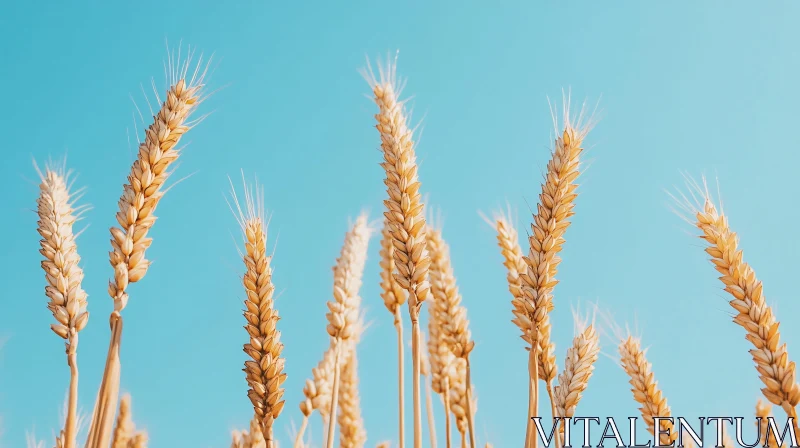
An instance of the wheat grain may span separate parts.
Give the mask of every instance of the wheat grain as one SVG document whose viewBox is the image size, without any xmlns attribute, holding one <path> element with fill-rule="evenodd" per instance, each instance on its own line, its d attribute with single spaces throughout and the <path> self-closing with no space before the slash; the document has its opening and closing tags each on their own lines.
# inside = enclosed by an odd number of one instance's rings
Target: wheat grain
<svg viewBox="0 0 800 448">
<path fill-rule="evenodd" d="M 456 358 L 445 342 L 440 336 L 440 322 L 434 308 L 435 304 L 430 301 L 428 303 L 429 312 L 428 315 L 428 338 L 427 345 L 430 370 L 431 386 L 434 392 L 441 395 L 445 409 L 446 448 L 450 448 L 451 436 L 449 388 L 451 371 L 450 367 Z"/>
<path fill-rule="evenodd" d="M 77 400 L 79 375 L 77 361 L 78 332 L 85 328 L 88 321 L 87 296 L 81 285 L 84 275 L 79 265 L 80 259 L 77 249 L 73 227 L 86 207 L 75 206 L 75 202 L 80 193 L 71 193 L 69 174 L 64 165 L 59 166 L 49 163 L 43 173 L 36 167 L 41 180 L 39 196 L 37 200 L 38 232 L 42 238 L 40 242 L 40 252 L 45 259 L 40 263 L 45 273 L 46 282 L 45 293 L 49 300 L 47 307 L 53 314 L 57 322 L 51 325 L 51 329 L 65 341 L 67 360 L 70 371 L 70 381 L 67 412 L 64 427 L 59 437 L 61 446 L 65 448 L 72 448 L 76 447 L 77 425 Z"/>
<path fill-rule="evenodd" d="M 376 448 L 389 448 L 391 447 L 391 443 L 388 441 L 384 441 L 379 443 L 376 445 Z"/>
<path fill-rule="evenodd" d="M 779 323 L 775 318 L 771 308 L 766 302 L 763 292 L 763 284 L 757 278 L 752 268 L 743 259 L 742 250 L 738 248 L 738 236 L 729 228 L 727 217 L 714 205 L 706 188 L 701 188 L 693 182 L 694 193 L 699 193 L 702 197 L 703 205 L 687 203 L 685 208 L 693 212 L 696 225 L 702 233 L 701 237 L 709 244 L 705 250 L 718 272 L 726 290 L 733 298 L 729 303 L 737 313 L 733 320 L 747 331 L 746 338 L 754 347 L 750 352 L 761 380 L 766 387 L 762 388 L 762 393 L 771 403 L 781 406 L 790 417 L 794 417 L 797 427 L 797 413 L 795 408 L 800 400 L 800 386 L 796 383 L 795 363 L 789 360 L 786 344 L 780 344 Z"/>
<path fill-rule="evenodd" d="M 629 335 L 619 344 L 620 361 L 623 368 L 630 378 L 634 400 L 641 405 L 640 411 L 650 433 L 655 437 L 654 422 L 653 417 L 671 417 L 671 412 L 666 399 L 658 388 L 657 383 L 651 370 L 651 365 L 647 360 L 645 350 L 642 350 L 640 340 Z M 663 434 L 659 438 L 661 445 L 669 445 L 677 439 L 678 434 L 674 431 L 673 424 L 665 420 L 661 420 L 661 431 L 669 430 L 669 435 Z"/>
<path fill-rule="evenodd" d="M 245 362 L 246 377 L 249 387 L 248 396 L 252 404 L 268 446 L 271 446 L 271 437 L 273 422 L 279 416 L 285 403 L 282 399 L 284 392 L 282 385 L 286 378 L 284 371 L 285 358 L 281 357 L 283 345 L 280 341 L 280 331 L 277 330 L 278 314 L 274 307 L 271 257 L 266 253 L 267 225 L 263 209 L 263 194 L 256 183 L 255 193 L 245 187 L 245 210 L 241 207 L 234 191 L 232 193 L 237 211 L 237 220 L 244 234 L 245 250 L 241 255 L 246 269 L 242 279 L 246 294 L 244 316 L 247 323 L 245 327 L 250 340 L 242 349 L 251 359 Z"/>
<path fill-rule="evenodd" d="M 427 273 L 430 262 L 426 252 L 425 222 L 418 178 L 413 132 L 408 126 L 403 102 L 398 99 L 401 89 L 397 82 L 395 64 L 390 62 L 384 67 L 379 65 L 379 78 L 375 77 L 370 68 L 363 73 L 370 84 L 379 113 L 375 115 L 385 162 L 381 164 L 386 174 L 385 183 L 389 197 L 384 202 L 387 210 L 385 216 L 390 224 L 395 249 L 394 258 L 397 271 L 395 277 L 397 281 L 408 293 L 407 299 L 412 326 L 412 364 L 414 420 L 414 448 L 421 448 L 422 444 L 420 383 L 419 326 L 420 309 L 429 292 Z"/>
</svg>

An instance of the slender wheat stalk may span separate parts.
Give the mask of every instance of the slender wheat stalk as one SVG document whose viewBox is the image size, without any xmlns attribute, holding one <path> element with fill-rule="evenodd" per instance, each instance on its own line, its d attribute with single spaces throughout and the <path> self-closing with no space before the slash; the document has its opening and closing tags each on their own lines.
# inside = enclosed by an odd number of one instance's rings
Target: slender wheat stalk
<svg viewBox="0 0 800 448">
<path fill-rule="evenodd" d="M 430 383 L 429 378 L 431 375 L 431 368 L 427 350 L 420 350 L 421 360 L 421 371 L 422 379 L 425 384 L 426 396 L 426 411 L 428 423 L 428 429 L 430 440 L 430 448 L 436 448 L 437 444 L 434 413 L 433 409 L 431 383 Z M 421 335 L 421 344 L 427 347 L 427 344 L 424 335 Z"/>
<path fill-rule="evenodd" d="M 379 112 L 376 117 L 384 159 L 382 166 L 387 174 L 384 182 L 387 188 L 388 199 L 384 201 L 386 208 L 385 216 L 390 224 L 394 247 L 395 273 L 396 280 L 408 293 L 409 312 L 412 324 L 412 348 L 414 427 L 414 448 L 422 448 L 422 436 L 420 381 L 420 336 L 419 317 L 422 303 L 427 297 L 429 290 L 427 272 L 430 261 L 426 252 L 425 222 L 418 178 L 413 132 L 408 127 L 403 102 L 397 99 L 402 89 L 397 84 L 396 65 L 390 62 L 384 67 L 379 67 L 379 78 L 375 77 L 370 68 L 363 74 L 370 84 Z"/>
<path fill-rule="evenodd" d="M 388 311 L 392 314 L 397 335 L 398 355 L 398 422 L 398 448 L 404 448 L 404 369 L 403 323 L 402 319 L 401 308 L 406 301 L 406 293 L 395 278 L 396 272 L 394 254 L 395 250 L 391 230 L 391 223 L 385 218 L 382 230 L 380 257 L 381 296 Z"/>
<path fill-rule="evenodd" d="M 267 254 L 267 223 L 263 207 L 263 193 L 256 184 L 254 193 L 245 185 L 245 208 L 243 209 L 232 186 L 232 194 L 235 207 L 237 220 L 242 230 L 245 244 L 245 252 L 240 254 L 244 262 L 245 272 L 242 279 L 247 298 L 244 302 L 245 308 L 243 313 L 247 323 L 245 327 L 250 341 L 243 346 L 243 351 L 251 358 L 246 361 L 244 370 L 249 387 L 248 395 L 260 424 L 260 428 L 268 447 L 272 446 L 272 430 L 275 419 L 280 415 L 285 403 L 282 399 L 284 392 L 282 385 L 287 376 L 284 372 L 285 359 L 281 356 L 283 348 L 277 328 L 279 317 L 274 305 L 274 286 L 272 279 L 271 256 Z"/>
<path fill-rule="evenodd" d="M 646 358 L 646 350 L 642 350 L 639 339 L 629 336 L 619 343 L 620 362 L 623 368 L 630 378 L 634 400 L 641 405 L 640 411 L 650 433 L 656 436 L 653 417 L 671 417 L 671 411 L 666 399 L 658 388 L 657 383 L 651 370 L 651 365 Z M 676 440 L 678 435 L 669 421 L 661 420 L 661 431 L 669 430 L 669 436 L 663 433 L 660 437 L 660 444 L 663 446 L 672 444 Z"/>
<path fill-rule="evenodd" d="M 738 235 L 729 228 L 727 218 L 721 210 L 718 211 L 711 199 L 707 189 L 691 181 L 693 203 L 687 200 L 683 207 L 694 215 L 695 225 L 703 234 L 699 237 L 707 242 L 708 246 L 705 250 L 718 272 L 725 289 L 733 298 L 729 303 L 736 313 L 733 321 L 745 329 L 747 339 L 754 347 L 750 352 L 761 380 L 766 387 L 761 389 L 764 396 L 772 403 L 782 407 L 789 416 L 794 418 L 796 432 L 798 427 L 796 406 L 800 400 L 800 386 L 796 383 L 795 363 L 789 360 L 786 344 L 780 344 L 779 322 L 775 319 L 772 309 L 766 302 L 763 291 L 763 285 L 749 264 L 744 261 L 742 250 L 738 248 Z M 702 207 L 696 199 L 695 192 L 702 197 Z"/>
<path fill-rule="evenodd" d="M 70 369 L 70 379 L 66 420 L 59 438 L 64 448 L 72 448 L 76 447 L 77 426 L 78 365 L 77 360 L 78 334 L 87 324 L 89 316 L 87 309 L 87 295 L 81 285 L 84 275 L 79 265 L 80 259 L 77 249 L 73 227 L 86 207 L 74 206 L 81 192 L 71 193 L 69 174 L 63 166 L 48 164 L 43 173 L 36 168 L 41 179 L 40 194 L 37 200 L 38 226 L 37 230 L 41 237 L 40 244 L 40 252 L 45 259 L 40 263 L 45 273 L 46 282 L 45 293 L 49 300 L 47 307 L 53 314 L 57 322 L 51 325 L 51 329 L 65 341 L 67 363 Z"/>
<path fill-rule="evenodd" d="M 463 400 L 467 414 L 466 421 L 469 425 L 470 447 L 475 448 L 475 444 L 472 423 L 471 401 L 468 396 L 471 391 L 469 360 L 469 355 L 474 347 L 474 343 L 471 339 L 465 307 L 461 306 L 461 297 L 459 293 L 451 264 L 448 246 L 443 239 L 439 229 L 429 228 L 427 235 L 427 247 L 430 255 L 431 263 L 429 271 L 433 304 L 439 326 L 437 335 L 448 347 L 455 356 L 463 361 L 465 371 L 463 381 L 467 382 L 464 387 L 465 396 Z"/>
<path fill-rule="evenodd" d="M 450 397 L 449 387 L 451 371 L 450 367 L 456 358 L 445 342 L 440 336 L 440 324 L 438 320 L 438 316 L 434 309 L 435 305 L 429 301 L 428 305 L 429 309 L 428 326 L 428 339 L 427 344 L 429 359 L 431 383 L 431 387 L 434 392 L 441 395 L 445 409 L 446 448 L 451 448 Z"/>
<path fill-rule="evenodd" d="M 200 102 L 206 71 L 200 71 L 201 65 L 197 64 L 193 73 L 189 73 L 191 54 L 180 67 L 175 66 L 171 74 L 170 87 L 159 111 L 154 114 L 154 121 L 146 130 L 144 140 L 141 144 L 119 201 L 119 210 L 116 215 L 119 227 L 111 227 L 111 242 L 110 263 L 114 269 L 114 277 L 109 283 L 108 292 L 114 302 L 114 310 L 110 317 L 112 335 L 103 376 L 87 440 L 87 448 L 108 447 L 113 413 L 116 407 L 119 382 L 119 354 L 122 325 L 121 313 L 128 301 L 128 285 L 143 279 L 150 263 L 144 256 L 153 239 L 146 236 L 156 220 L 154 212 L 165 191 L 162 187 L 171 173 L 169 169 L 180 155 L 178 144 L 182 136 L 195 124 L 188 119 Z M 169 66 L 173 67 L 171 59 Z"/>
<path fill-rule="evenodd" d="M 359 313 L 361 301 L 359 290 L 361 286 L 364 267 L 366 262 L 368 245 L 372 230 L 367 223 L 367 216 L 362 214 L 347 233 L 341 253 L 334 267 L 334 277 L 333 300 L 326 303 L 330 311 L 326 314 L 328 321 L 327 330 L 332 339 L 334 352 L 333 377 L 327 436 L 326 443 L 327 448 L 332 448 L 335 434 L 335 421 L 333 417 L 337 408 L 340 382 L 342 359 L 348 348 L 348 344 L 353 337 L 357 337 L 359 329 Z"/>
<path fill-rule="evenodd" d="M 569 102 L 565 99 L 564 114 L 564 129 L 555 141 L 555 147 L 549 162 L 531 227 L 528 255 L 523 258 L 528 268 L 519 275 L 522 280 L 522 297 L 514 297 L 514 322 L 523 331 L 523 338 L 530 344 L 530 331 L 532 327 L 538 328 L 539 351 L 539 377 L 545 382 L 553 413 L 555 412 L 552 385 L 557 373 L 554 346 L 550 338 L 549 312 L 553 309 L 553 289 L 557 283 L 556 277 L 565 232 L 570 223 L 569 219 L 573 214 L 577 185 L 576 180 L 580 173 L 579 167 L 583 141 L 591 127 L 591 119 L 585 126 L 583 109 L 575 122 L 570 121 Z"/>
</svg>

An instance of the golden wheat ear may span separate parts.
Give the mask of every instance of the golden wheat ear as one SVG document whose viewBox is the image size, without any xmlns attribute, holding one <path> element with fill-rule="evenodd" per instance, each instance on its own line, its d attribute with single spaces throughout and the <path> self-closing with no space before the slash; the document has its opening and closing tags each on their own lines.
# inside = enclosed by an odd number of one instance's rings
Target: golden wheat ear
<svg viewBox="0 0 800 448">
<path fill-rule="evenodd" d="M 65 448 L 75 448 L 77 444 L 78 422 L 77 408 L 78 386 L 78 365 L 77 361 L 78 333 L 88 324 L 87 294 L 82 287 L 84 274 L 79 265 L 81 259 L 77 250 L 76 237 L 73 227 L 80 219 L 81 214 L 87 210 L 89 206 L 77 206 L 76 201 L 82 196 L 82 190 L 75 190 L 72 183 L 74 178 L 66 168 L 66 158 L 61 162 L 48 161 L 43 172 L 34 161 L 34 166 L 41 180 L 39 197 L 37 198 L 38 232 L 42 238 L 40 242 L 40 252 L 44 258 L 41 265 L 45 273 L 46 284 L 45 293 L 49 300 L 47 307 L 56 319 L 56 323 L 51 325 L 51 329 L 65 341 L 67 363 L 70 369 L 70 379 L 64 426 L 57 438 L 57 446 Z"/>
<path fill-rule="evenodd" d="M 795 363 L 790 361 L 786 344 L 780 342 L 779 324 L 765 298 L 762 284 L 749 264 L 744 261 L 737 234 L 731 229 L 721 206 L 717 207 L 712 199 L 705 177 L 700 184 L 685 174 L 687 193 L 679 193 L 679 197 L 673 196 L 676 206 L 685 213 L 684 218 L 700 230 L 700 236 L 707 244 L 705 251 L 718 272 L 725 291 L 731 295 L 730 305 L 735 311 L 733 321 L 745 330 L 746 338 L 753 346 L 750 353 L 764 386 L 761 390 L 765 398 L 774 404 L 782 407 L 789 416 L 794 418 L 796 430 L 798 425 L 796 407 L 800 401 L 800 387 L 796 381 Z"/>
<path fill-rule="evenodd" d="M 184 58 L 175 59 L 171 53 L 168 59 L 168 73 L 170 85 L 163 100 L 156 93 L 156 99 L 161 107 L 156 111 L 150 109 L 153 120 L 146 129 L 144 138 L 140 144 L 118 203 L 119 209 L 116 215 L 117 226 L 110 229 L 112 249 L 109 253 L 109 260 L 114 272 L 108 286 L 108 293 L 114 303 L 114 310 L 111 315 L 111 337 L 104 372 L 91 421 L 86 447 L 107 446 L 110 442 L 113 414 L 117 406 L 121 366 L 119 359 L 120 345 L 123 323 L 121 313 L 128 301 L 128 285 L 142 280 L 151 262 L 144 257 L 153 240 L 148 235 L 156 219 L 154 212 L 167 190 L 164 185 L 181 153 L 179 144 L 184 134 L 202 119 L 192 121 L 191 117 L 204 98 L 205 86 L 208 65 L 200 58 L 195 62 L 193 50 Z"/>
<path fill-rule="evenodd" d="M 243 233 L 244 251 L 240 253 L 246 268 L 242 278 L 246 296 L 244 314 L 249 341 L 242 349 L 251 358 L 243 365 L 249 387 L 248 396 L 253 406 L 260 430 L 268 446 L 272 447 L 273 426 L 284 406 L 283 394 L 284 390 L 282 386 L 288 376 L 284 372 L 285 359 L 282 355 L 283 347 L 277 327 L 279 316 L 275 308 L 274 293 L 275 288 L 272 279 L 271 257 L 266 247 L 268 222 L 265 214 L 263 200 L 263 190 L 256 181 L 254 186 L 249 187 L 243 177 L 244 199 L 244 209 L 231 185 L 232 204 L 229 202 Z"/>
<path fill-rule="evenodd" d="M 583 314 L 577 309 L 573 309 L 573 318 L 575 325 L 575 336 L 571 347 L 567 350 L 563 372 L 558 376 L 558 384 L 555 388 L 554 395 L 558 417 L 573 417 L 578 403 L 587 387 L 600 351 L 599 336 L 595 329 L 595 312 Z"/>
</svg>

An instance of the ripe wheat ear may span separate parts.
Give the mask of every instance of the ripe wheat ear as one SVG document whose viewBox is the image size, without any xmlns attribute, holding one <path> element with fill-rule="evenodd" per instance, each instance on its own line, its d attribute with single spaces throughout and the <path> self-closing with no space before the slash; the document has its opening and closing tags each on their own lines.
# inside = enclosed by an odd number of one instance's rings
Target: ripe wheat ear
<svg viewBox="0 0 800 448">
<path fill-rule="evenodd" d="M 413 132 L 408 126 L 404 103 L 398 99 L 402 87 L 397 81 L 395 63 L 388 61 L 386 65 L 379 65 L 379 77 L 375 76 L 369 65 L 362 73 L 369 83 L 379 111 L 375 116 L 380 137 L 384 161 L 381 165 L 386 175 L 384 182 L 387 188 L 388 199 L 384 201 L 386 207 L 385 216 L 390 224 L 394 249 L 394 258 L 397 271 L 395 277 L 400 286 L 408 292 L 408 304 L 412 327 L 412 364 L 414 420 L 414 448 L 422 448 L 421 398 L 420 391 L 420 333 L 419 318 L 422 304 L 427 298 L 429 291 L 427 276 L 430 260 L 426 252 L 426 235 L 423 205 L 421 198 Z"/>
<path fill-rule="evenodd" d="M 147 235 L 156 220 L 155 209 L 165 193 L 163 186 L 171 173 L 169 169 L 181 154 L 178 145 L 181 138 L 195 123 L 188 120 L 202 100 L 206 70 L 202 68 L 202 55 L 191 73 L 190 69 L 193 55 L 191 51 L 186 61 L 179 66 L 169 59 L 171 85 L 160 108 L 153 116 L 154 120 L 145 131 L 145 139 L 140 145 L 121 195 L 116 219 L 120 227 L 112 227 L 110 231 L 112 251 L 108 253 L 114 272 L 113 278 L 109 283 L 108 292 L 114 302 L 114 310 L 110 316 L 111 336 L 103 377 L 92 416 L 86 448 L 108 447 L 114 411 L 118 398 L 120 369 L 119 354 L 123 323 L 121 313 L 128 301 L 128 285 L 144 278 L 150 263 L 145 258 L 145 252 L 153 241 Z"/>
<path fill-rule="evenodd" d="M 280 414 L 284 406 L 282 385 L 288 376 L 284 372 L 285 359 L 282 355 L 283 345 L 280 341 L 281 332 L 276 329 L 279 318 L 278 313 L 274 306 L 271 258 L 267 253 L 267 223 L 263 207 L 263 193 L 256 183 L 254 192 L 245 188 L 245 209 L 243 210 L 233 189 L 232 193 L 237 212 L 237 219 L 244 235 L 245 250 L 241 255 L 246 269 L 242 279 L 246 294 L 244 316 L 247 323 L 245 327 L 250 340 L 242 349 L 251 359 L 245 362 L 246 377 L 249 387 L 248 394 L 268 448 L 273 448 L 273 424 Z"/>
<path fill-rule="evenodd" d="M 80 259 L 77 249 L 73 227 L 87 207 L 75 205 L 75 201 L 80 197 L 80 191 L 71 192 L 70 173 L 66 171 L 65 164 L 58 165 L 48 162 L 43 173 L 36 167 L 41 180 L 39 196 L 37 200 L 38 225 L 37 229 L 42 238 L 40 242 L 40 252 L 45 258 L 40 264 L 45 272 L 46 283 L 45 293 L 49 300 L 48 307 L 58 323 L 51 325 L 51 329 L 65 341 L 67 360 L 70 371 L 69 393 L 65 423 L 57 439 L 57 448 L 76 448 L 77 427 L 78 367 L 77 358 L 78 334 L 87 324 L 89 316 L 87 309 L 87 295 L 81 286 L 84 275 L 79 265 Z"/>
<path fill-rule="evenodd" d="M 701 232 L 700 236 L 708 245 L 705 250 L 719 274 L 725 289 L 732 297 L 729 303 L 736 312 L 733 321 L 745 329 L 747 339 L 753 346 L 750 352 L 761 380 L 765 386 L 761 390 L 766 399 L 772 403 L 782 407 L 789 417 L 794 418 L 796 432 L 800 432 L 798 424 L 796 407 L 800 401 L 800 388 L 796 381 L 795 363 L 789 360 L 786 344 L 780 342 L 779 322 L 775 318 L 771 307 L 766 303 L 762 284 L 749 264 L 744 261 L 742 250 L 738 246 L 738 235 L 729 227 L 726 215 L 714 205 L 704 180 L 702 187 L 687 177 L 691 201 L 684 194 L 678 203 L 683 210 L 691 214 L 694 219 L 693 223 Z"/>
</svg>

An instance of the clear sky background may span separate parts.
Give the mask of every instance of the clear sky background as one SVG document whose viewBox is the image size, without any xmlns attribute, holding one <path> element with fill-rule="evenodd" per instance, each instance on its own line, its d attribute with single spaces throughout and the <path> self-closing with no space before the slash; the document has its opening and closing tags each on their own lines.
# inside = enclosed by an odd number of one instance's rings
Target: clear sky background
<svg viewBox="0 0 800 448">
<path fill-rule="evenodd" d="M 571 306 L 596 300 L 622 324 L 637 323 L 658 380 L 676 416 L 751 415 L 761 387 L 741 328 L 730 322 L 730 308 L 693 229 L 670 211 L 666 190 L 682 186 L 681 171 L 718 177 L 726 211 L 779 319 L 793 360 L 800 358 L 800 331 L 791 319 L 800 313 L 794 280 L 798 268 L 797 143 L 800 59 L 797 2 L 783 1 L 760 3 L 711 0 L 702 2 L 332 2 L 92 2 L 5 2 L 0 9 L 0 123 L 1 285 L 0 410 L 3 446 L 23 447 L 25 432 L 33 429 L 51 445 L 69 380 L 62 341 L 51 332 L 35 228 L 36 174 L 31 161 L 66 155 L 93 209 L 84 216 L 88 228 L 79 239 L 91 318 L 80 339 L 80 407 L 91 412 L 108 344 L 108 233 L 136 145 L 134 103 L 144 104 L 140 87 L 154 78 L 162 91 L 166 46 L 182 42 L 216 55 L 210 89 L 219 89 L 199 111 L 214 113 L 184 139 L 190 143 L 175 178 L 194 174 L 169 192 L 159 207 L 148 257 L 156 261 L 143 281 L 132 286 L 122 346 L 122 390 L 132 394 L 135 422 L 149 432 L 152 447 L 219 447 L 228 445 L 230 429 L 246 427 L 252 413 L 241 368 L 245 357 L 237 225 L 224 200 L 229 176 L 259 177 L 271 212 L 270 247 L 277 241 L 274 278 L 286 359 L 286 405 L 275 432 L 286 447 L 292 422 L 299 424 L 302 386 L 327 345 L 324 302 L 331 298 L 332 267 L 350 219 L 364 209 L 378 219 L 385 192 L 368 85 L 356 72 L 366 61 L 400 49 L 399 73 L 408 78 L 406 93 L 414 96 L 414 118 L 424 129 L 418 149 L 422 190 L 440 210 L 476 345 L 473 377 L 478 396 L 478 440 L 509 448 L 522 444 L 526 409 L 526 353 L 512 323 L 504 269 L 492 229 L 478 216 L 509 203 L 518 211 L 520 232 L 528 227 L 551 145 L 552 125 L 547 97 L 560 102 L 562 89 L 571 88 L 574 101 L 600 102 L 601 120 L 587 139 L 589 170 L 583 175 L 573 223 L 567 233 L 552 319 L 559 366 L 572 336 Z M 373 240 L 362 293 L 371 326 L 359 349 L 362 403 L 370 445 L 396 438 L 395 345 L 393 324 L 378 295 L 378 243 Z M 639 414 L 622 369 L 602 356 L 577 414 L 623 418 Z M 438 433 L 443 441 L 443 411 L 437 399 Z M 322 426 L 316 416 L 310 431 L 319 443 Z M 615 355 L 614 341 L 603 339 L 603 352 Z M 408 441 L 411 435 L 411 394 L 407 398 Z"/>
</svg>

